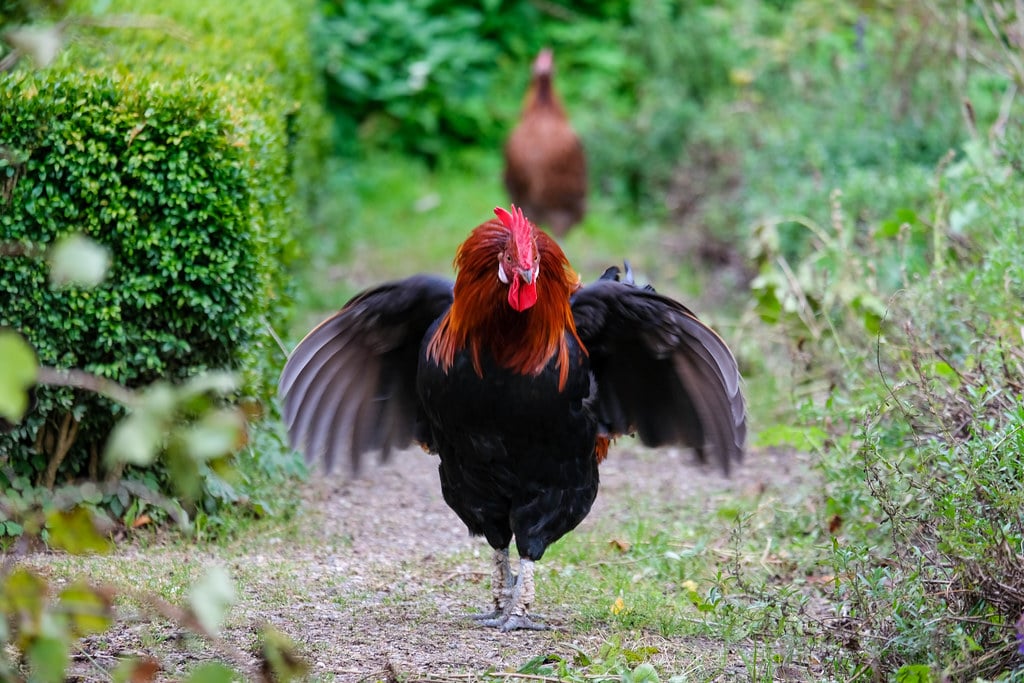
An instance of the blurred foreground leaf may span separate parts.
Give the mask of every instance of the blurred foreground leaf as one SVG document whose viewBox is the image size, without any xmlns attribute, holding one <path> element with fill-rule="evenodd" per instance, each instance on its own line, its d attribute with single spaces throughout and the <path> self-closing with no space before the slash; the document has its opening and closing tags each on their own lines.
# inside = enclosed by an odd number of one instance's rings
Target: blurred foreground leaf
<svg viewBox="0 0 1024 683">
<path fill-rule="evenodd" d="M 59 598 L 59 604 L 61 611 L 65 613 L 69 619 L 72 633 L 78 637 L 103 632 L 112 625 L 112 603 L 104 594 L 82 581 L 77 581 L 61 591 Z"/>
<path fill-rule="evenodd" d="M 47 515 L 47 525 L 50 531 L 49 542 L 52 547 L 59 548 L 73 554 L 83 554 L 91 552 L 104 553 L 109 552 L 112 547 L 112 542 L 97 529 L 91 512 L 84 507 L 79 506 L 71 510 L 65 511 L 53 511 Z"/>
<path fill-rule="evenodd" d="M 298 655 L 294 643 L 285 635 L 269 626 L 265 626 L 261 634 L 264 675 L 267 679 L 284 682 L 303 678 L 309 673 L 309 664 Z"/>
<path fill-rule="evenodd" d="M 36 574 L 24 568 L 17 568 L 7 576 L 0 589 L 0 611 L 8 617 L 12 635 L 17 637 L 18 648 L 23 650 L 40 633 L 47 588 L 45 581 Z"/>
<path fill-rule="evenodd" d="M 117 424 L 109 439 L 106 450 L 107 463 L 118 462 L 142 466 L 152 465 L 160 449 L 163 437 L 163 429 L 161 423 L 149 414 L 143 412 L 130 415 Z"/>
<path fill-rule="evenodd" d="M 26 25 L 5 32 L 4 40 L 19 51 L 29 56 L 38 68 L 44 68 L 51 64 L 60 52 L 64 43 L 63 31 L 61 25 Z"/>
<path fill-rule="evenodd" d="M 89 238 L 77 233 L 73 233 L 59 239 L 51 249 L 48 255 L 50 270 L 50 284 L 55 287 L 74 285 L 85 287 L 94 287 L 100 284 L 104 279 L 110 264 L 110 256 L 107 249 Z"/>
<path fill-rule="evenodd" d="M 0 373 L 0 418 L 4 418 L 12 422 L 20 421 L 29 405 L 27 391 L 35 382 L 38 371 L 38 364 L 33 350 L 20 334 L 10 329 L 0 329 L 0 356 L 4 361 Z"/>
<path fill-rule="evenodd" d="M 41 683 L 61 683 L 66 680 L 64 673 L 67 667 L 69 658 L 69 646 L 65 639 L 50 635 L 36 639 L 27 650 L 27 657 L 33 673 L 31 680 Z"/>
<path fill-rule="evenodd" d="M 204 629 L 210 633 L 217 634 L 227 610 L 234 602 L 236 597 L 233 583 L 227 571 L 223 567 L 215 566 L 210 568 L 202 578 L 194 584 L 190 593 L 190 602 L 191 608 L 197 619 Z"/>
<path fill-rule="evenodd" d="M 205 461 L 223 457 L 233 453 L 246 444 L 245 415 L 239 409 L 223 409 L 208 413 L 195 423 L 180 429 L 178 435 L 183 445 L 194 460 Z"/>
<path fill-rule="evenodd" d="M 237 679 L 235 672 L 224 664 L 216 663 L 208 663 L 197 667 L 186 680 L 186 683 L 231 683 Z"/>
</svg>

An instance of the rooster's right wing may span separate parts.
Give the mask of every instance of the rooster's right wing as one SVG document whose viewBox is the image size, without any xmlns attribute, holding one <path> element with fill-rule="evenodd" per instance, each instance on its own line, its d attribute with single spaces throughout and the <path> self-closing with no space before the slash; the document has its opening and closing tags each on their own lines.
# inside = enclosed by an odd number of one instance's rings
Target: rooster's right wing
<svg viewBox="0 0 1024 683">
<path fill-rule="evenodd" d="M 378 450 L 385 461 L 393 448 L 405 448 L 415 440 L 423 440 L 422 417 L 415 386 L 420 347 L 427 328 L 452 305 L 452 281 L 421 275 L 384 284 L 358 294 L 338 312 L 321 323 L 298 344 L 287 360 L 278 386 L 291 446 L 303 452 L 308 462 L 322 458 L 328 471 L 340 459 L 347 460 L 353 471 L 358 471 L 364 454 Z"/>
<path fill-rule="evenodd" d="M 627 280 L 618 282 L 618 268 L 610 269 L 597 281 L 575 292 L 571 303 L 577 331 L 588 352 L 597 389 L 594 407 L 604 431 L 611 435 L 636 433 L 645 445 L 677 444 L 694 447 L 701 461 L 709 459 L 717 462 L 727 473 L 732 463 L 742 459 L 746 434 L 746 413 L 737 361 L 722 339 L 683 305 L 650 289 L 633 286 L 627 269 Z"/>
</svg>

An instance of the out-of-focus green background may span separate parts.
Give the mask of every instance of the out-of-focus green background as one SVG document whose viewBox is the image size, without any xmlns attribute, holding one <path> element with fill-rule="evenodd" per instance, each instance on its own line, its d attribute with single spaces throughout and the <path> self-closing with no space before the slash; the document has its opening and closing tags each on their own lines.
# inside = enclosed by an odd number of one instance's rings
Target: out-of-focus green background
<svg viewBox="0 0 1024 683">
<path fill-rule="evenodd" d="M 722 333 L 740 361 L 751 411 L 750 457 L 798 453 L 803 479 L 721 505 L 708 519 L 698 500 L 634 521 L 628 573 L 596 545 L 568 539 L 551 551 L 564 562 L 588 568 L 578 580 L 624 594 L 625 609 L 582 596 L 580 629 L 699 636 L 754 652 L 746 668 L 757 680 L 1020 680 L 1024 605 L 1024 428 L 1024 182 L 1020 92 L 1024 82 L 1024 7 L 998 0 L 647 0 L 332 1 L 274 2 L 248 7 L 194 1 L 43 3 L 0 1 L 5 58 L 24 53 L 0 78 L 0 237 L 4 244 L 46 244 L 67 232 L 83 232 L 115 253 L 109 282 L 93 290 L 49 290 L 44 263 L 5 254 L 0 272 L 0 324 L 22 330 L 47 365 L 79 367 L 134 386 L 226 366 L 243 375 L 245 400 L 262 408 L 228 476 L 215 466 L 188 465 L 199 486 L 188 503 L 199 542 L 212 546 L 302 518 L 293 491 L 307 476 L 299 458 L 285 447 L 272 392 L 286 352 L 311 327 L 366 285 L 423 271 L 450 274 L 454 250 L 471 229 L 508 201 L 501 182 L 502 144 L 519 115 L 533 57 L 544 45 L 555 49 L 556 87 L 588 154 L 589 212 L 563 246 L 585 281 L 628 257 L 640 279 L 685 302 Z M 46 508 L 55 483 L 104 478 L 93 454 L 123 410 L 67 391 L 40 390 L 35 413 L 6 436 L 0 458 L 7 495 Z M 570 680 L 642 680 L 645 653 L 611 637 L 603 658 L 538 663 L 526 673 Z M 141 516 L 167 520 L 166 512 L 123 489 L 79 499 L 129 530 Z M 178 471 L 126 468 L 117 474 L 154 492 L 170 492 Z M 2 508 L 3 543 L 12 548 L 25 531 L 13 505 Z M 69 429 L 82 424 L 66 462 L 53 456 Z M 707 547 L 733 551 L 728 568 Z M 160 537 L 135 535 L 136 542 L 160 547 Z M 678 540 L 700 538 L 681 556 Z"/>
</svg>

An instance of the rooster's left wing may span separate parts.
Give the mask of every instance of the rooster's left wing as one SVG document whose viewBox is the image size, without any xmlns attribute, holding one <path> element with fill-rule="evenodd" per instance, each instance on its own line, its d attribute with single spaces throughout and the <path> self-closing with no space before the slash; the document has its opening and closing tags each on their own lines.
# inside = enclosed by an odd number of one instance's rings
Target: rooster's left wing
<svg viewBox="0 0 1024 683">
<path fill-rule="evenodd" d="M 683 305 L 652 290 L 617 281 L 617 274 L 610 269 L 601 279 L 577 291 L 572 297 L 572 308 L 578 335 L 588 351 L 597 387 L 595 410 L 603 428 L 610 436 L 636 432 L 645 445 L 658 446 L 672 443 L 693 447 L 702 462 L 712 458 L 727 472 L 734 461 L 742 460 L 746 431 L 746 414 L 737 362 L 723 340 Z"/>
</svg>

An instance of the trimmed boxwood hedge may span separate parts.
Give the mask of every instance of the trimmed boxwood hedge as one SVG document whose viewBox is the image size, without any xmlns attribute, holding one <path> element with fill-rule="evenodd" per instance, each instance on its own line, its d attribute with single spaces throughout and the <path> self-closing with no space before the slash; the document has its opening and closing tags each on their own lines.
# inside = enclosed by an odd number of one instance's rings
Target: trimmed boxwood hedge
<svg viewBox="0 0 1024 683">
<path fill-rule="evenodd" d="M 0 324 L 23 331 L 44 364 L 85 369 L 134 387 L 162 378 L 180 379 L 210 368 L 243 369 L 252 392 L 266 394 L 272 374 L 267 323 L 279 324 L 287 315 L 287 265 L 296 253 L 295 238 L 306 223 L 324 148 L 324 126 L 306 32 L 314 4 L 281 0 L 260 4 L 113 2 L 107 12 L 130 11 L 129 28 L 92 33 L 62 54 L 57 64 L 45 70 L 19 69 L 0 76 L 0 241 L 40 250 L 71 231 L 84 233 L 110 250 L 113 263 L 106 282 L 94 289 L 51 289 L 41 259 L 22 256 L 0 258 Z M 96 459 L 120 409 L 104 399 L 68 390 L 40 389 L 36 409 L 11 433 L 0 436 L 0 463 L 7 462 L 17 475 L 39 481 L 52 458 L 63 457 L 59 479 L 102 475 Z"/>
</svg>

